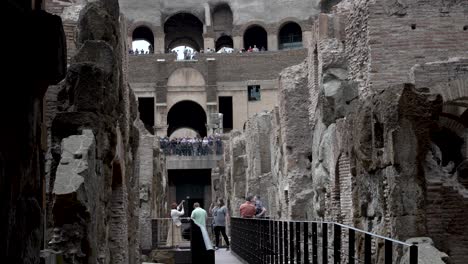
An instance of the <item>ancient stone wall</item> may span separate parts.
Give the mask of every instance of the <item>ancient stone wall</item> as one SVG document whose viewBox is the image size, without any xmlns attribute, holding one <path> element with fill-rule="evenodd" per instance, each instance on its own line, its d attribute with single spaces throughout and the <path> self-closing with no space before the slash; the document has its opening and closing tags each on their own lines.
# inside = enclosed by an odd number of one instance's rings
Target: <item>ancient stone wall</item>
<svg viewBox="0 0 468 264">
<path fill-rule="evenodd" d="M 2 71 L 3 77 L 3 82 L 0 94 L 0 120 L 2 120 L 2 128 L 0 132 L 0 213 L 2 217 L 0 228 L 0 255 L 4 263 L 20 263 L 33 264 L 40 263 L 40 251 L 43 247 L 45 203 L 44 190 L 45 181 L 44 162 L 44 157 L 47 147 L 43 99 L 49 85 L 54 85 L 65 76 L 66 69 L 65 38 L 63 31 L 63 25 L 60 18 L 40 10 L 39 4 L 33 5 L 31 1 L 17 1 L 9 0 L 2 2 L 2 13 L 6 22 L 2 33 L 13 39 L 16 52 L 5 52 L 2 61 L 5 66 Z"/>
<path fill-rule="evenodd" d="M 135 97 L 129 87 L 124 76 L 127 67 L 126 63 L 125 38 L 120 37 L 126 30 L 126 26 L 120 22 L 118 4 L 111 1 L 100 1 L 87 4 L 83 9 L 78 20 L 77 53 L 73 58 L 66 78 L 60 87 L 58 93 L 50 92 L 51 103 L 56 94 L 56 109 L 51 128 L 51 153 L 53 158 L 50 168 L 48 196 L 51 216 L 48 220 L 49 235 L 47 241 L 49 247 L 63 255 L 67 263 L 139 263 L 139 177 L 139 130 L 132 124 L 137 117 L 137 107 Z"/>
<path fill-rule="evenodd" d="M 360 88 L 362 92 L 367 93 L 367 89 L 374 89 L 380 87 L 384 89 L 391 85 L 400 83 L 409 82 L 408 72 L 413 65 L 434 61 L 445 60 L 451 57 L 462 56 L 467 56 L 466 11 L 464 1 L 407 1 L 403 2 L 395 0 L 391 1 L 376 0 L 372 1 L 355 1 L 350 14 L 346 29 L 347 40 L 347 48 L 350 60 L 350 78 L 361 83 Z"/>
<path fill-rule="evenodd" d="M 466 58 L 467 43 L 463 34 L 463 13 L 460 1 L 431 3 L 423 1 L 410 1 L 404 4 L 399 1 L 354 1 L 319 16 L 315 22 L 307 63 L 286 69 L 280 76 L 279 109 L 267 114 L 269 119 L 271 172 L 270 185 L 275 191 L 278 202 L 269 201 L 267 206 L 274 207 L 277 213 L 270 212 L 270 216 L 297 219 L 331 220 L 401 240 L 417 237 L 431 237 L 438 249 L 446 252 L 451 263 L 462 263 L 468 255 L 466 251 L 466 206 L 466 129 L 467 125 L 466 102 L 467 84 L 466 66 Z M 236 176 L 239 181 L 245 178 L 245 183 L 236 182 L 237 186 L 245 187 L 248 192 L 251 179 L 264 181 L 257 167 L 263 155 L 260 145 L 253 144 L 262 133 L 257 124 L 267 117 L 256 116 L 249 120 L 244 133 L 235 135 L 236 139 L 245 138 L 246 152 L 242 154 L 247 163 L 236 164 L 231 161 L 239 158 L 231 153 L 224 166 L 245 174 Z M 382 261 L 382 245 L 374 244 L 373 251 L 377 253 L 376 261 Z M 403 253 L 398 251 L 397 258 L 403 257 Z"/>
</svg>

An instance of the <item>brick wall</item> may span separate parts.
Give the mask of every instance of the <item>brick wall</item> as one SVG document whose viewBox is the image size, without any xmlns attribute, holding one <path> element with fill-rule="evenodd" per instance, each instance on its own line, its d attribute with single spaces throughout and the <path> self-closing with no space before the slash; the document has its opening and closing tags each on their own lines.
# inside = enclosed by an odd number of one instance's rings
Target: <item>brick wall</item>
<svg viewBox="0 0 468 264">
<path fill-rule="evenodd" d="M 433 181 L 427 183 L 427 191 L 426 210 L 428 235 L 433 239 L 437 248 L 442 251 L 447 253 L 450 257 L 450 263 L 466 263 L 468 255 L 468 241 L 467 237 L 468 231 L 468 227 L 465 220 L 468 219 L 468 195 L 460 193 L 452 186 L 448 183 L 439 181 Z"/>
<path fill-rule="evenodd" d="M 63 23 L 63 27 L 65 34 L 66 38 L 67 50 L 67 61 L 70 62 L 70 60 L 76 53 L 77 48 L 76 45 L 76 35 L 77 21 L 68 18 L 64 16 L 64 11 L 67 7 L 76 6 L 80 5 L 79 1 L 73 0 L 69 1 L 59 0 L 46 0 L 45 8 L 47 12 L 51 13 L 55 15 L 61 16 Z M 76 12 L 80 10 L 78 10 L 78 8 Z"/>
<path fill-rule="evenodd" d="M 218 82 L 257 80 L 267 80 L 276 79 L 280 71 L 287 67 L 301 63 L 306 58 L 307 52 L 306 48 L 296 50 L 274 52 L 233 54 L 202 54 L 197 62 L 191 61 L 174 61 L 175 56 L 171 54 L 159 54 L 132 56 L 129 59 L 129 78 L 130 82 L 138 83 L 151 82 L 165 83 L 166 79 L 170 73 L 179 68 L 186 67 L 191 67 L 196 69 L 202 73 L 207 81 L 208 79 L 208 63 L 205 58 L 215 58 L 216 78 L 217 83 Z M 165 62 L 157 62 L 157 59 L 165 59 Z M 159 68 L 166 67 L 166 71 Z"/>
<path fill-rule="evenodd" d="M 370 4 L 367 23 L 367 40 L 371 62 L 369 69 L 369 83 L 374 89 L 378 87 L 383 89 L 395 84 L 409 82 L 409 72 L 412 66 L 426 62 L 444 60 L 451 57 L 460 56 L 468 56 L 468 32 L 463 27 L 467 25 L 466 6 L 466 1 L 414 1 L 403 6 L 398 10 L 392 10 L 387 4 L 387 0 L 376 0 L 374 4 Z"/>
</svg>

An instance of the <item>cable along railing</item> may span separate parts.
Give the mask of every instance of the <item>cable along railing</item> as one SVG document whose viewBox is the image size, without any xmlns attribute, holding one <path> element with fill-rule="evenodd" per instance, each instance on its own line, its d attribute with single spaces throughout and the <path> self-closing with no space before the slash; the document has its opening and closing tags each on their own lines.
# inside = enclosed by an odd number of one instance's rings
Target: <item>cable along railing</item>
<svg viewBox="0 0 468 264">
<path fill-rule="evenodd" d="M 305 221 L 289 221 L 266 219 L 233 218 L 231 220 L 231 247 L 233 252 L 249 264 L 261 264 L 265 263 L 286 264 L 300 263 L 309 264 L 326 264 L 330 263 L 339 264 L 343 263 L 358 264 L 385 263 L 383 264 L 399 263 L 418 264 L 418 250 L 417 246 L 333 222 Z"/>
</svg>

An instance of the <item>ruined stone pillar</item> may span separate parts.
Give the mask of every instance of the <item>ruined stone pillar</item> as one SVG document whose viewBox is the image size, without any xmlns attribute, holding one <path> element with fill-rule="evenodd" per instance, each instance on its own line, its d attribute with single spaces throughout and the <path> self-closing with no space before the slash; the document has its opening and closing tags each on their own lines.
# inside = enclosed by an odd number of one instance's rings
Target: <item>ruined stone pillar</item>
<svg viewBox="0 0 468 264">
<path fill-rule="evenodd" d="M 155 135 L 158 136 L 163 137 L 167 135 L 167 130 L 168 126 L 167 121 L 167 104 L 165 103 L 156 103 L 155 108 Z"/>
<path fill-rule="evenodd" d="M 164 30 L 160 27 L 159 27 L 155 30 L 154 39 L 154 53 L 165 53 L 165 37 Z"/>
<path fill-rule="evenodd" d="M 244 46 L 243 41 L 243 36 L 234 36 L 233 39 L 233 48 L 237 50 L 241 50 Z"/>
<path fill-rule="evenodd" d="M 268 39 L 268 50 L 271 51 L 277 51 L 278 49 L 278 38 L 276 34 L 273 34 L 269 33 L 267 37 Z"/>
<path fill-rule="evenodd" d="M 205 37 L 204 38 L 204 49 L 211 48 L 211 49 L 215 49 L 215 42 L 214 38 L 208 35 Z"/>
<path fill-rule="evenodd" d="M 310 47 L 312 42 L 312 31 L 303 31 L 302 34 L 302 39 L 303 47 L 306 48 Z"/>
<path fill-rule="evenodd" d="M 206 3 L 204 4 L 205 14 L 205 26 L 211 26 L 211 14 L 210 7 L 208 3 Z"/>
</svg>

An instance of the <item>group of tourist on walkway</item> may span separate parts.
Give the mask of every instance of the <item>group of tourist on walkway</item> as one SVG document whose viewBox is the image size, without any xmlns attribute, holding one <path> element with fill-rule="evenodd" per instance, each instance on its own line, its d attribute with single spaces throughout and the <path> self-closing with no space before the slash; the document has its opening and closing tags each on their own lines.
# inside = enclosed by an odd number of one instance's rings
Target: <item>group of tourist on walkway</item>
<svg viewBox="0 0 468 264">
<path fill-rule="evenodd" d="M 212 219 L 211 227 L 215 234 L 215 245 L 214 249 L 217 250 L 220 244 L 220 235 L 223 236 L 226 246 L 226 250 L 230 250 L 230 243 L 226 231 L 226 226 L 229 225 L 229 211 L 223 199 L 219 199 L 216 204 L 212 203 L 210 206 L 209 211 L 213 218 Z M 184 214 L 184 200 L 182 200 L 180 204 L 174 203 L 171 206 L 171 214 L 172 222 L 169 226 L 167 242 L 167 246 L 171 246 L 178 249 L 183 240 L 181 229 L 182 224 L 180 219 Z M 246 218 L 264 218 L 267 211 L 260 199 L 260 195 L 246 197 L 246 202 L 241 205 L 239 209 L 241 217 Z M 194 210 L 192 211 L 191 218 L 200 228 L 206 244 L 208 243 L 207 248 L 212 248 L 206 228 L 206 222 L 208 218 L 208 213 L 202 208 L 201 208 L 199 203 L 194 203 Z"/>
<path fill-rule="evenodd" d="M 195 138 L 186 138 L 188 137 L 170 139 L 167 137 L 160 138 L 160 148 L 165 155 L 192 156 L 203 156 L 216 154 L 217 155 L 221 155 L 223 150 L 222 145 L 222 141 L 220 137 L 216 135 L 202 138 L 199 137 Z"/>
</svg>

